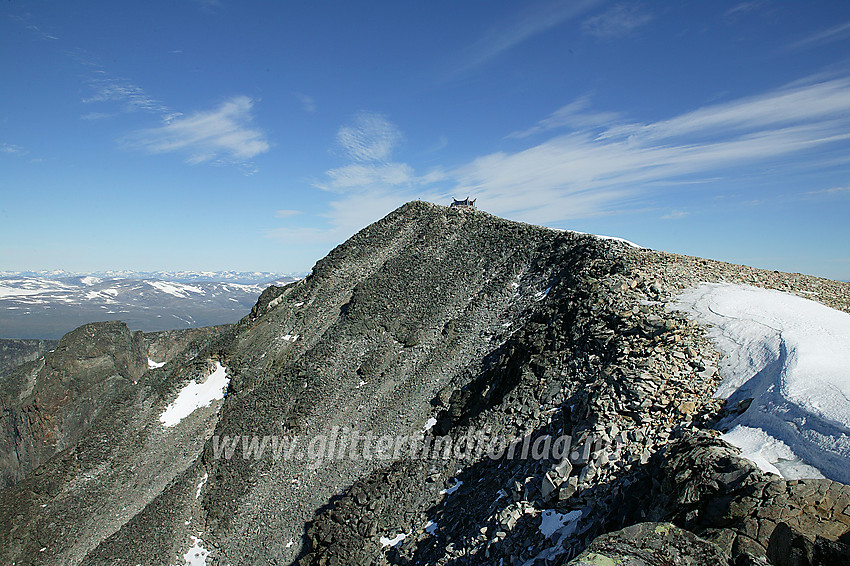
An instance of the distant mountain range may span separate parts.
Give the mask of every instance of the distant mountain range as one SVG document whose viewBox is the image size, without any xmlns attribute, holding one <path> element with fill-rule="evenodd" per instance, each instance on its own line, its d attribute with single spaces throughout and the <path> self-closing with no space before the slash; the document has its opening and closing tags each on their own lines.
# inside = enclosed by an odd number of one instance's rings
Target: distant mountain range
<svg viewBox="0 0 850 566">
<path fill-rule="evenodd" d="M 122 320 L 133 330 L 153 331 L 223 324 L 235 322 L 250 311 L 261 291 L 273 284 L 281 285 L 298 279 L 298 275 L 263 272 L 239 272 L 231 271 L 209 272 L 150 272 L 116 271 L 83 274 L 60 271 L 0 272 L 0 338 L 32 338 L 49 339 L 58 338 L 72 329 L 89 322 L 112 320 Z"/>
<path fill-rule="evenodd" d="M 38 271 L 0 271 L 0 279 L 27 277 L 57 280 L 61 280 L 78 278 L 82 280 L 92 278 L 104 280 L 113 279 L 152 279 L 187 283 L 194 282 L 224 282 L 246 284 L 259 284 L 279 280 L 293 280 L 303 277 L 307 273 L 287 273 L 255 271 L 251 272 L 227 271 L 149 271 L 115 270 L 88 272 L 71 272 L 63 270 L 42 270 Z"/>
</svg>

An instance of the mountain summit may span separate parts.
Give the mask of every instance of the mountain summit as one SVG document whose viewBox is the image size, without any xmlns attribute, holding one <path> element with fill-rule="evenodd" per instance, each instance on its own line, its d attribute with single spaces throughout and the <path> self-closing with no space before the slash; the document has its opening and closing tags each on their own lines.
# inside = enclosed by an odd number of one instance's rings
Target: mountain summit
<svg viewBox="0 0 850 566">
<path fill-rule="evenodd" d="M 724 358 L 704 327 L 672 308 L 681 291 L 703 283 L 730 282 L 799 293 L 847 313 L 850 302 L 847 284 L 653 251 L 620 241 L 508 221 L 474 209 L 411 202 L 361 231 L 318 262 L 306 279 L 264 290 L 250 314 L 236 324 L 189 335 L 135 336 L 113 322 L 84 326 L 90 344 L 115 335 L 132 350 L 122 358 L 113 352 L 115 340 L 100 352 L 66 336 L 56 350 L 3 374 L 2 467 L 11 485 L 0 492 L 0 560 L 9 564 L 239 564 L 484 564 L 519 565 L 624 563 L 739 564 L 789 564 L 787 557 L 804 556 L 812 563 L 837 564 L 848 558 L 850 488 L 831 479 L 788 479 L 760 470 L 715 430 L 747 411 L 752 398 L 727 403 L 712 396 L 724 380 Z M 22 467 L 16 446 L 35 446 L 19 415 L 26 414 L 48 432 L 77 426 L 31 467 Z M 85 392 L 45 402 L 37 392 L 51 383 L 85 384 Z M 89 416 L 84 423 L 69 421 L 68 414 Z M 98 405 L 97 411 L 75 409 L 84 403 Z"/>
</svg>

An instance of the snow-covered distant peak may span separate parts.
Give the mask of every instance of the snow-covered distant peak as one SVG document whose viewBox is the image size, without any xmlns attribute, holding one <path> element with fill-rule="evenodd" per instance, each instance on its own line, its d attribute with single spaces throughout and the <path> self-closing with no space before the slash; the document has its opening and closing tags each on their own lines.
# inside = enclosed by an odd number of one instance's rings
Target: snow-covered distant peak
<svg viewBox="0 0 850 566">
<path fill-rule="evenodd" d="M 792 294 L 742 285 L 724 284 L 704 284 L 681 294 L 674 308 L 688 312 L 698 321 L 710 325 L 708 332 L 725 356 L 726 365 L 720 368 L 723 380 L 716 395 L 734 402 L 753 399 L 747 411 L 726 426 L 732 427 L 724 438 L 743 449 L 744 454 L 764 469 L 790 478 L 817 477 L 811 466 L 827 477 L 845 483 L 850 483 L 850 365 L 850 315 Z"/>
<path fill-rule="evenodd" d="M 199 294 L 201 295 L 205 294 L 205 291 L 199 287 L 190 285 L 173 282 L 157 281 L 150 280 L 145 282 L 160 291 L 180 298 L 187 298 L 189 293 Z"/>
<path fill-rule="evenodd" d="M 8 278 L 0 279 L 0 298 L 25 296 L 46 293 L 66 291 L 75 287 L 59 281 L 43 278 L 19 277 L 10 277 Z"/>
<path fill-rule="evenodd" d="M 191 271 L 187 270 L 173 271 L 150 271 L 116 270 L 99 271 L 83 273 L 58 270 L 45 270 L 41 271 L 0 271 L 0 278 L 22 277 L 27 278 L 41 278 L 47 280 L 63 280 L 72 281 L 84 285 L 96 285 L 106 280 L 123 279 L 146 280 L 158 280 L 184 283 L 207 282 L 222 282 L 246 284 L 264 284 L 276 281 L 292 281 L 303 277 L 306 273 L 289 273 L 253 271 L 249 272 L 231 271 Z"/>
</svg>

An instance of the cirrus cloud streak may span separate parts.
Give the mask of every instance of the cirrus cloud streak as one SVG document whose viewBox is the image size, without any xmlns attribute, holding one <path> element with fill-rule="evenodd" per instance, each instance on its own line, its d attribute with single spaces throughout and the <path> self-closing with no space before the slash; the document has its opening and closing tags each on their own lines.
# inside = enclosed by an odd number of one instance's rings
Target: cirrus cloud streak
<svg viewBox="0 0 850 566">
<path fill-rule="evenodd" d="M 405 201 L 417 199 L 446 202 L 450 196 L 472 196 L 488 213 L 542 225 L 627 211 L 655 209 L 668 206 L 663 196 L 686 186 L 705 192 L 721 190 L 723 182 L 745 172 L 759 170 L 768 164 L 788 175 L 801 174 L 819 167 L 845 167 L 850 165 L 850 79 L 842 78 L 818 82 L 799 82 L 759 95 L 707 106 L 666 119 L 648 123 L 624 122 L 617 113 L 592 111 L 587 97 L 568 104 L 527 130 L 510 136 L 520 142 L 533 135 L 549 133 L 549 138 L 514 151 L 493 152 L 461 164 L 420 175 L 408 163 L 361 160 L 326 172 L 326 179 L 314 185 L 337 195 L 324 216 L 329 227 L 320 237 L 341 239 Z M 390 156 L 391 147 L 380 155 Z M 286 230 L 275 233 L 283 238 Z"/>
<path fill-rule="evenodd" d="M 159 127 L 145 129 L 135 132 L 125 139 L 126 144 L 153 153 L 176 153 L 185 154 L 187 163 L 194 164 L 209 162 L 214 163 L 245 163 L 256 156 L 268 151 L 271 147 L 263 132 L 253 126 L 253 100 L 245 96 L 235 96 L 225 101 L 213 110 L 196 112 L 190 115 L 177 117 Z"/>
</svg>

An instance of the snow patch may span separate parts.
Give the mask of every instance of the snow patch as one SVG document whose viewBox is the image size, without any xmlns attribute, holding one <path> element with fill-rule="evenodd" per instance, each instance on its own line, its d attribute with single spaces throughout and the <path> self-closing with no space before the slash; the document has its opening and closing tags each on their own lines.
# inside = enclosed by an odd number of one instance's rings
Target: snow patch
<svg viewBox="0 0 850 566">
<path fill-rule="evenodd" d="M 207 481 L 208 479 L 208 473 L 204 473 L 197 487 L 196 498 L 197 499 L 200 497 L 202 489 Z"/>
<path fill-rule="evenodd" d="M 845 483 L 850 482 L 850 372 L 850 315 L 792 294 L 742 285 L 724 284 L 704 284 L 696 288 L 685 291 L 671 307 L 689 313 L 699 322 L 710 325 L 708 333 L 725 355 L 726 365 L 719 369 L 723 380 L 715 395 L 734 403 L 752 398 L 749 409 L 732 421 L 720 424 L 730 428 L 726 436 L 765 470 L 795 479 L 824 476 Z"/>
<path fill-rule="evenodd" d="M 194 379 L 183 387 L 175 399 L 160 416 L 160 420 L 166 428 L 174 426 L 197 409 L 202 407 L 209 406 L 212 401 L 223 398 L 229 379 L 226 374 L 227 368 L 216 360 L 215 365 L 215 371 L 201 383 L 197 383 Z"/>
<path fill-rule="evenodd" d="M 394 547 L 404 541 L 409 534 L 403 533 L 399 533 L 392 538 L 380 537 L 380 540 L 382 547 L 388 547 L 386 546 Z"/>
<path fill-rule="evenodd" d="M 565 536 L 570 536 L 574 533 L 577 526 L 577 522 L 582 515 L 581 510 L 576 510 L 563 514 L 557 512 L 551 509 L 543 511 L 539 530 L 546 538 L 550 538 L 557 533 L 563 538 Z"/>
<path fill-rule="evenodd" d="M 441 496 L 442 495 L 450 495 L 454 493 L 458 490 L 460 486 L 462 486 L 464 482 L 456 479 L 455 481 L 456 481 L 455 485 L 449 488 L 440 491 Z"/>
<path fill-rule="evenodd" d="M 742 450 L 741 456 L 750 460 L 758 466 L 763 471 L 776 474 L 788 479 L 817 479 L 825 477 L 817 469 L 804 463 L 785 443 L 774 438 L 761 429 L 738 425 L 720 437 Z"/>
<path fill-rule="evenodd" d="M 204 290 L 198 287 L 174 282 L 156 281 L 150 280 L 146 282 L 151 286 L 162 292 L 172 295 L 179 298 L 188 298 L 188 293 L 205 294 Z"/>
<path fill-rule="evenodd" d="M 298 333 L 293 335 L 289 334 L 287 334 L 282 337 L 283 340 L 288 342 L 292 342 L 296 341 L 299 337 Z"/>
<path fill-rule="evenodd" d="M 165 365 L 165 362 L 157 362 L 149 358 L 148 359 L 148 368 L 151 369 L 155 369 L 161 367 Z"/>
<path fill-rule="evenodd" d="M 423 429 L 422 430 L 423 433 L 429 431 L 433 426 L 437 424 L 437 422 L 436 418 L 432 417 L 430 417 L 426 422 Z"/>
<path fill-rule="evenodd" d="M 620 242 L 634 248 L 641 249 L 646 249 L 644 247 L 623 238 L 611 236 L 603 235 L 592 234 L 584 232 L 571 230 L 562 230 L 556 229 L 554 230 L 569 232 L 576 234 L 593 236 L 593 237 L 604 240 Z"/>
<path fill-rule="evenodd" d="M 430 520 L 425 524 L 424 529 L 424 531 L 429 534 L 433 535 L 436 531 L 438 528 L 438 524 Z"/>
<path fill-rule="evenodd" d="M 201 538 L 192 536 L 193 544 L 183 556 L 185 562 L 184 566 L 206 566 L 206 559 L 209 553 L 201 544 L 203 542 Z"/>
<path fill-rule="evenodd" d="M 551 286 L 542 291 L 538 291 L 535 295 L 534 301 L 539 301 L 543 299 L 548 295 L 551 290 Z"/>
</svg>

